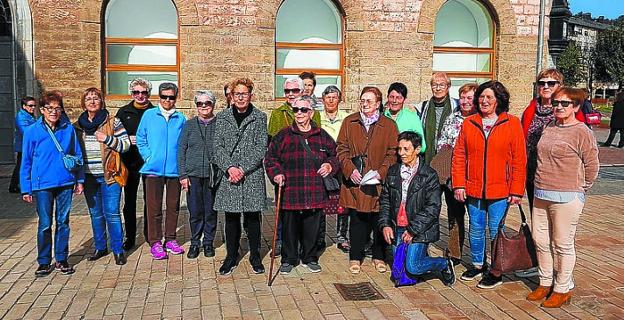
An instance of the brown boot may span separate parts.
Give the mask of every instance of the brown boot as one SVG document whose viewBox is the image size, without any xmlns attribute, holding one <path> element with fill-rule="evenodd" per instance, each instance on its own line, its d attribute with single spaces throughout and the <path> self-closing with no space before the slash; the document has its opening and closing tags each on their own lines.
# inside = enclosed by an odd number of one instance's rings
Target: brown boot
<svg viewBox="0 0 624 320">
<path fill-rule="evenodd" d="M 529 301 L 538 301 L 543 299 L 547 297 L 552 291 L 552 287 L 548 286 L 542 286 L 540 285 L 533 291 L 528 294 L 526 298 Z"/>
<path fill-rule="evenodd" d="M 571 299 L 571 292 L 564 293 L 560 293 L 556 292 L 553 291 L 549 298 L 542 303 L 541 306 L 545 308 L 559 308 L 564 304 L 569 304 Z"/>
</svg>

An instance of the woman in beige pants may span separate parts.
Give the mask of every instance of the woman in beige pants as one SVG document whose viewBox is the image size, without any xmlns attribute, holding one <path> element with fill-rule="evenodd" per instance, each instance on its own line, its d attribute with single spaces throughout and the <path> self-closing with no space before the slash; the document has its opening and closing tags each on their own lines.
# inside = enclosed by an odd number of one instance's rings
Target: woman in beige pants
<svg viewBox="0 0 624 320">
<path fill-rule="evenodd" d="M 586 125 L 574 118 L 586 96 L 584 90 L 565 87 L 561 87 L 553 95 L 552 105 L 554 109 L 555 120 L 546 126 L 537 147 L 538 159 L 535 180 L 535 196 L 533 214 L 532 232 L 537 251 L 540 285 L 527 296 L 527 300 L 538 301 L 547 298 L 541 305 L 547 308 L 557 308 L 571 300 L 570 286 L 576 259 L 574 243 L 577 225 L 585 202 L 585 192 L 590 188 L 597 176 L 599 167 L 597 143 L 591 131 Z"/>
</svg>

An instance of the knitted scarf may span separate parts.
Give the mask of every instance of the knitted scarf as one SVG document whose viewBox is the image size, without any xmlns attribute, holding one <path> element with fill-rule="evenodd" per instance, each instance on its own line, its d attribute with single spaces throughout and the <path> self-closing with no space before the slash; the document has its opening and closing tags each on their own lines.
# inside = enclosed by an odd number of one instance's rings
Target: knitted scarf
<svg viewBox="0 0 624 320">
<path fill-rule="evenodd" d="M 438 123 L 436 126 L 436 108 L 433 97 L 429 100 L 428 105 L 426 117 L 426 123 L 424 124 L 425 140 L 427 146 L 433 146 L 427 148 L 425 152 L 425 163 L 429 164 L 436 153 L 436 147 L 435 149 L 436 142 L 440 135 L 445 119 L 452 113 L 451 106 L 450 98 L 448 95 L 444 101 L 443 111 Z"/>
<path fill-rule="evenodd" d="M 96 131 L 104 122 L 108 118 L 109 112 L 105 109 L 100 109 L 94 116 L 93 120 L 89 120 L 87 111 L 83 112 L 79 117 L 78 121 L 79 125 L 84 131 L 88 135 L 94 135 Z"/>
</svg>

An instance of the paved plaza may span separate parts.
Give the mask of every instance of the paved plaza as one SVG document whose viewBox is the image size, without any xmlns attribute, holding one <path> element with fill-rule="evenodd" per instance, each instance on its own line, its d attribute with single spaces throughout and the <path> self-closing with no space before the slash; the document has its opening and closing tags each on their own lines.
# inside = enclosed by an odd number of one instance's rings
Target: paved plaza
<svg viewBox="0 0 624 320">
<path fill-rule="evenodd" d="M 93 263 L 85 259 L 94 250 L 90 222 L 83 196 L 75 198 L 71 220 L 70 263 L 75 264 L 76 273 L 68 277 L 55 272 L 45 278 L 35 279 L 36 259 L 36 218 L 34 206 L 23 203 L 18 195 L 7 193 L 9 167 L 0 167 L 0 273 L 0 318 L 9 319 L 280 319 L 584 319 L 624 319 L 624 168 L 610 165 L 624 162 L 624 151 L 613 148 L 601 151 L 613 153 L 611 162 L 601 169 L 599 181 L 590 194 L 578 228 L 577 241 L 577 264 L 574 275 L 576 286 L 571 304 L 555 310 L 541 309 L 538 303 L 525 301 L 526 294 L 537 285 L 537 278 L 520 279 L 510 275 L 505 276 L 503 285 L 491 290 L 477 289 L 475 283 L 459 281 L 450 289 L 434 278 L 411 287 L 395 288 L 389 280 L 389 273 L 377 274 L 368 258 L 359 276 L 348 273 L 348 256 L 335 248 L 335 217 L 328 218 L 328 247 L 321 258 L 322 272 L 314 275 L 299 265 L 289 276 L 278 275 L 272 287 L 267 286 L 267 275 L 254 275 L 245 255 L 231 276 L 219 276 L 217 271 L 225 255 L 221 223 L 218 227 L 216 241 L 216 257 L 190 260 L 183 256 L 170 256 L 169 260 L 153 262 L 148 247 L 141 238 L 135 251 L 129 253 L 128 264 L 117 267 L 111 255 Z M 333 284 L 369 282 L 383 295 L 383 299 L 370 301 L 345 301 Z M 269 249 L 275 212 L 271 209 L 264 213 L 262 254 L 268 272 L 270 262 Z M 188 211 L 183 204 L 179 221 L 178 237 L 187 249 L 189 244 Z M 441 255 L 447 240 L 446 215 L 443 207 L 441 219 L 442 238 L 430 250 L 432 255 Z M 518 210 L 511 210 L 508 226 L 518 228 Z M 464 264 L 470 260 L 467 246 L 464 251 Z M 465 266 L 456 266 L 457 275 L 465 270 Z M 245 238 L 242 253 L 246 254 L 247 243 Z M 142 225 L 142 215 L 138 224 Z"/>
</svg>

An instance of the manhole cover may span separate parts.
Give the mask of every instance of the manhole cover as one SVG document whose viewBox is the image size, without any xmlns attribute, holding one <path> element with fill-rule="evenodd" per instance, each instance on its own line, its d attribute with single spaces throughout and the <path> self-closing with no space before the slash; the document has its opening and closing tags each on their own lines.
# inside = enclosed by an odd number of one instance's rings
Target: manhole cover
<svg viewBox="0 0 624 320">
<path fill-rule="evenodd" d="M 343 298 L 347 301 L 362 301 L 377 300 L 384 299 L 383 295 L 369 282 L 360 282 L 362 283 L 348 284 L 334 283 L 334 285 Z"/>
</svg>

